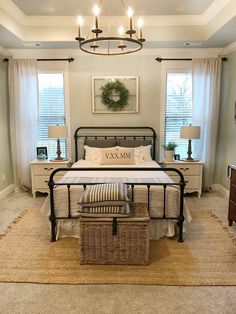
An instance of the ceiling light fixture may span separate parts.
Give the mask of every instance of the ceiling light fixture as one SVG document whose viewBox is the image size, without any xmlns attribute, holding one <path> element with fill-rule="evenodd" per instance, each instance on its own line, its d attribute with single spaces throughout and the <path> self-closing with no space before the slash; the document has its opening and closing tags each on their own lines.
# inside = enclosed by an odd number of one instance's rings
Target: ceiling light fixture
<svg viewBox="0 0 236 314">
<path fill-rule="evenodd" d="M 110 30 L 111 28 L 109 24 L 107 28 L 107 32 L 99 27 L 99 17 L 103 2 L 103 0 L 101 0 L 99 6 L 95 4 L 93 8 L 94 20 L 94 24 L 88 33 L 85 39 L 82 35 L 83 20 L 82 16 L 78 16 L 77 20 L 78 26 L 78 37 L 74 38 L 79 42 L 80 49 L 85 52 L 96 55 L 120 55 L 133 53 L 138 51 L 144 47 L 142 43 L 146 40 L 143 37 L 143 21 L 140 17 L 137 24 L 138 30 L 137 32 L 133 26 L 133 11 L 131 7 L 128 8 L 127 13 L 128 17 L 127 20 L 129 29 L 125 31 L 125 28 L 121 25 L 117 30 L 117 35 L 112 35 Z M 112 0 L 109 0 L 109 12 L 111 12 L 111 4 Z M 125 8 L 123 0 L 120 0 L 122 6 Z M 109 20 L 111 20 L 110 13 L 109 15 Z"/>
</svg>

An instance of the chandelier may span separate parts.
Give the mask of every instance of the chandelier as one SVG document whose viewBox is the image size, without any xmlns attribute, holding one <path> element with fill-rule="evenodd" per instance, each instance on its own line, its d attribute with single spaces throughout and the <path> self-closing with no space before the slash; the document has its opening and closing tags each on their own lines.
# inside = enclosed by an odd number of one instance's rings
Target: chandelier
<svg viewBox="0 0 236 314">
<path fill-rule="evenodd" d="M 127 31 L 121 24 L 115 34 L 111 32 L 111 28 L 109 24 L 106 31 L 102 29 L 99 25 L 100 20 L 99 19 L 100 11 L 102 11 L 102 6 L 103 0 L 101 0 L 99 5 L 94 5 L 93 10 L 94 17 L 92 26 L 87 33 L 86 37 L 83 37 L 82 27 L 83 25 L 83 20 L 82 16 L 78 16 L 77 20 L 78 24 L 78 35 L 75 39 L 79 42 L 79 46 L 81 50 L 87 53 L 98 55 L 117 55 L 128 54 L 136 52 L 142 49 L 144 40 L 143 36 L 143 20 L 139 17 L 137 24 L 138 29 L 137 32 L 133 26 L 133 11 L 131 7 L 128 8 L 127 13 Z M 109 13 L 111 12 L 111 0 L 109 0 Z M 123 0 L 120 0 L 122 6 L 125 8 Z M 110 13 L 109 15 L 109 20 L 111 21 Z"/>
</svg>

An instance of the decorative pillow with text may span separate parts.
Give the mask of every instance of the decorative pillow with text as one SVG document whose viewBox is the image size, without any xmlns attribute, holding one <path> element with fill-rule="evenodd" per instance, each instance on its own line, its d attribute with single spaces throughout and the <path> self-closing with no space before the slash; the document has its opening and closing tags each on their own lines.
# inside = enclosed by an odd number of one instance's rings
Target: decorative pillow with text
<svg viewBox="0 0 236 314">
<path fill-rule="evenodd" d="M 102 153 L 101 160 L 101 164 L 104 165 L 134 165 L 135 163 L 135 159 L 134 150 L 133 148 L 129 148 L 123 149 L 116 148 L 112 150 L 103 149 L 101 153 Z"/>
</svg>

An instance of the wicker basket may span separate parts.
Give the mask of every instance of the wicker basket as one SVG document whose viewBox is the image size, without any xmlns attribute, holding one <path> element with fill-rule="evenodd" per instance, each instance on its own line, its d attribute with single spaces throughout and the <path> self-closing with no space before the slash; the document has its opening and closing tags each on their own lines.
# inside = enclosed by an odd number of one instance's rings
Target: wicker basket
<svg viewBox="0 0 236 314">
<path fill-rule="evenodd" d="M 117 235 L 112 235 L 112 218 L 81 217 L 80 222 L 80 264 L 129 264 L 144 265 L 148 264 L 149 258 L 149 217 L 146 206 L 145 204 L 137 203 L 131 204 L 132 216 L 125 218 L 117 218 Z"/>
</svg>

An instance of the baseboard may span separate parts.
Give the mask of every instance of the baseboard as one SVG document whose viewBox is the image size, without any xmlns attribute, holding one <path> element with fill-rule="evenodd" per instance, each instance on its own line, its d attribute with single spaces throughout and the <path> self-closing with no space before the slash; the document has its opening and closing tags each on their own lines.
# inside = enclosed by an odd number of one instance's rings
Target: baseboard
<svg viewBox="0 0 236 314">
<path fill-rule="evenodd" d="M 214 184 L 213 186 L 213 190 L 216 191 L 220 192 L 223 197 L 228 199 L 229 197 L 229 190 L 225 188 L 225 187 L 220 184 Z"/>
<path fill-rule="evenodd" d="M 12 184 L 10 185 L 6 188 L 4 190 L 0 191 L 0 199 L 4 198 L 6 196 L 12 192 L 16 191 L 15 190 L 15 186 L 16 185 Z"/>
</svg>

